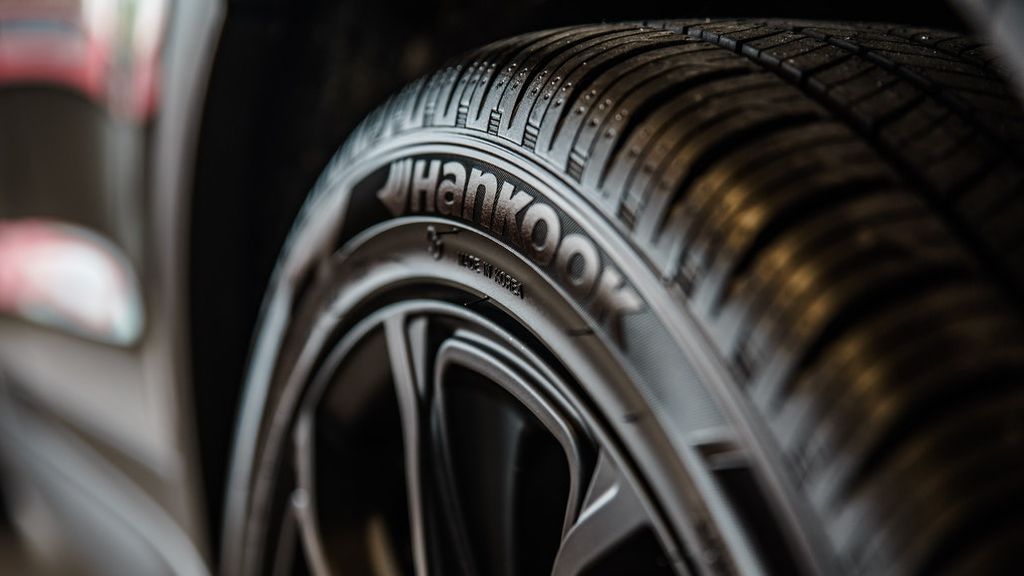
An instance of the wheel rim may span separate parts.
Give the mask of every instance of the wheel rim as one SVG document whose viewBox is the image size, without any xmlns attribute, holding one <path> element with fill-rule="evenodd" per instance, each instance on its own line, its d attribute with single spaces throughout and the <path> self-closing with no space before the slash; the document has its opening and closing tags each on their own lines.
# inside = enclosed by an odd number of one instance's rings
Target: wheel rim
<svg viewBox="0 0 1024 576">
<path fill-rule="evenodd" d="M 492 319 L 467 308 L 425 301 L 382 308 L 339 341 L 307 390 L 294 417 L 281 466 L 281 481 L 268 525 L 277 526 L 265 564 L 273 573 L 462 574 L 675 574 L 651 511 L 656 509 L 628 473 L 620 451 L 601 429 L 600 420 L 578 396 L 578 385 L 549 353 L 500 329 Z"/>
</svg>

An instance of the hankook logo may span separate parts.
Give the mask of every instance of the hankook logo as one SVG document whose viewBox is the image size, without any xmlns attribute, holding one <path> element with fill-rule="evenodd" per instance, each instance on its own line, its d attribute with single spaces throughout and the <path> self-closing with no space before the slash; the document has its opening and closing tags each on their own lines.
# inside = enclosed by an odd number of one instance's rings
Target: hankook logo
<svg viewBox="0 0 1024 576">
<path fill-rule="evenodd" d="M 395 217 L 415 213 L 433 213 L 472 222 L 521 248 L 533 262 L 552 271 L 566 289 L 577 299 L 588 302 L 588 310 L 618 338 L 623 315 L 643 310 L 643 300 L 613 266 L 603 263 L 599 250 L 588 237 L 575 232 L 563 233 L 562 219 L 552 206 L 538 199 L 536 193 L 520 189 L 510 182 L 500 180 L 494 173 L 453 160 L 404 159 L 391 162 L 386 183 L 377 193 L 378 198 Z"/>
</svg>

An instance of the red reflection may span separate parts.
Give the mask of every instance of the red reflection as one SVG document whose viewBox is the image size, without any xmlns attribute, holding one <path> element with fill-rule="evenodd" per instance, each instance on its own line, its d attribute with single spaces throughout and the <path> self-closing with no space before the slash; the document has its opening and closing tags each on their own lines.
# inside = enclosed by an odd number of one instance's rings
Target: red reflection
<svg viewBox="0 0 1024 576">
<path fill-rule="evenodd" d="M 39 220 L 0 221 L 0 312 L 42 324 L 72 331 L 98 340 L 121 345 L 131 344 L 138 339 L 142 328 L 142 305 L 137 281 L 128 262 L 114 245 L 96 234 L 75 226 Z"/>
<path fill-rule="evenodd" d="M 19 0 L 0 2 L 0 85 L 51 85 L 73 90 L 123 115 L 138 119 L 148 119 L 156 109 L 158 91 L 159 45 L 166 16 L 166 2 L 162 0 L 139 0 L 120 4 L 115 0 L 52 1 Z"/>
</svg>

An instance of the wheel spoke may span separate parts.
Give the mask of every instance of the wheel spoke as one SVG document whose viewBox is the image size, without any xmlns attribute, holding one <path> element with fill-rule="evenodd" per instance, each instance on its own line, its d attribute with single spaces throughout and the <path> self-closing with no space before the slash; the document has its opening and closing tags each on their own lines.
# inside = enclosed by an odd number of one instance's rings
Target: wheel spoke
<svg viewBox="0 0 1024 576">
<path fill-rule="evenodd" d="M 297 486 L 291 496 L 292 512 L 298 522 L 303 547 L 310 570 L 316 576 L 330 576 L 331 572 L 327 560 L 317 518 L 314 458 L 313 418 L 311 409 L 303 408 L 293 434 Z"/>
<path fill-rule="evenodd" d="M 598 449 L 559 373 L 543 365 L 540 360 L 448 318 L 441 319 L 402 308 L 377 319 L 338 358 L 315 393 L 307 394 L 295 415 L 292 433 L 295 486 L 286 509 L 279 548 L 296 564 L 317 576 L 331 576 L 332 569 L 378 574 L 408 573 L 423 576 L 433 573 L 508 576 L 516 574 L 578 574 L 593 567 L 611 573 L 630 572 L 637 562 L 661 575 L 666 564 L 645 505 L 611 455 Z M 274 569 L 287 570 L 288 563 L 282 558 Z"/>
<path fill-rule="evenodd" d="M 422 390 L 424 357 L 426 344 L 426 319 L 416 319 L 408 323 L 404 314 L 390 317 L 385 323 L 385 331 L 389 360 L 397 398 L 402 426 L 408 505 L 414 567 L 417 576 L 426 576 L 428 570 L 424 522 L 424 499 L 422 475 L 422 414 L 420 401 Z"/>
<path fill-rule="evenodd" d="M 567 576 L 579 574 L 604 554 L 626 540 L 649 522 L 647 513 L 630 484 L 606 455 L 601 453 L 578 519 L 566 536 L 558 552 L 552 572 L 553 576 Z"/>
<path fill-rule="evenodd" d="M 515 573 L 514 566 L 517 562 L 514 530 L 516 525 L 517 472 L 525 427 L 513 414 L 484 403 L 471 402 L 465 405 L 457 403 L 445 423 L 436 439 L 436 452 L 442 464 L 438 469 L 445 514 L 449 520 L 457 555 L 463 571 L 468 574 L 494 574 L 498 576 Z"/>
<path fill-rule="evenodd" d="M 577 483 L 584 467 L 578 435 L 559 409 L 534 388 L 543 379 L 538 373 L 464 334 L 441 343 L 434 369 L 434 414 L 439 425 L 434 437 L 442 499 L 453 535 L 454 551 L 464 572 L 503 575 L 549 571 L 561 540 L 576 515 Z"/>
</svg>

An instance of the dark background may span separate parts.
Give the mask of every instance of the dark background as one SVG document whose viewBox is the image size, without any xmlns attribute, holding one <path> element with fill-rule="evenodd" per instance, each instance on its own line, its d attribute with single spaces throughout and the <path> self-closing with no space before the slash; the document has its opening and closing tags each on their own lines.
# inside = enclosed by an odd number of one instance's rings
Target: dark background
<svg viewBox="0 0 1024 576">
<path fill-rule="evenodd" d="M 219 523 L 222 491 L 235 410 L 256 316 L 269 273 L 294 215 L 325 163 L 360 119 L 400 87 L 464 51 L 516 33 L 576 23 L 721 16 L 878 21 L 961 30 L 965 25 L 950 5 L 939 0 L 871 2 L 845 0 L 772 2 L 729 1 L 672 2 L 640 0 L 578 2 L 562 1 L 437 1 L 239 0 L 230 3 L 220 48 L 214 63 L 198 150 L 192 218 L 190 291 L 194 372 L 205 483 L 214 537 Z"/>
</svg>

